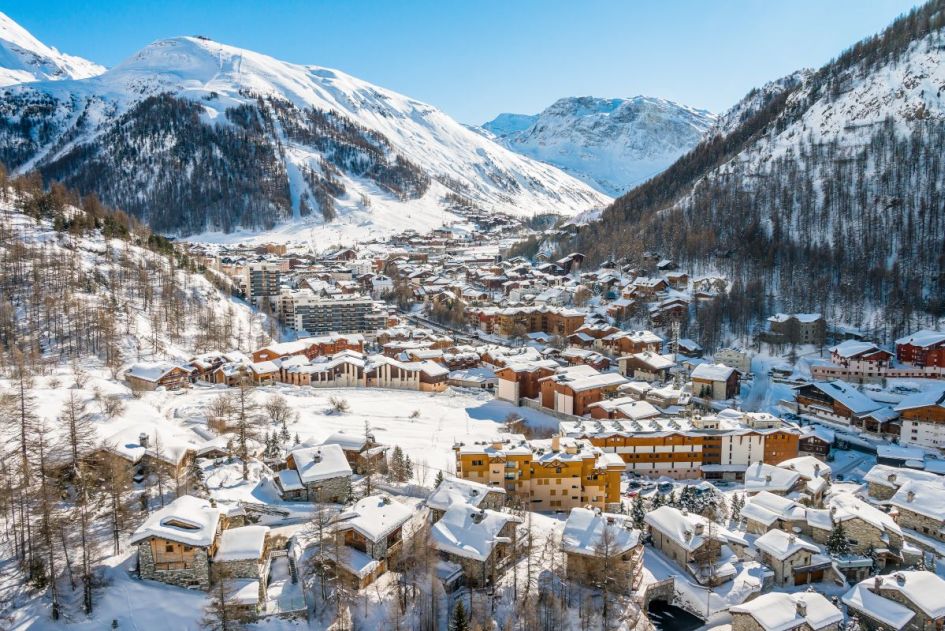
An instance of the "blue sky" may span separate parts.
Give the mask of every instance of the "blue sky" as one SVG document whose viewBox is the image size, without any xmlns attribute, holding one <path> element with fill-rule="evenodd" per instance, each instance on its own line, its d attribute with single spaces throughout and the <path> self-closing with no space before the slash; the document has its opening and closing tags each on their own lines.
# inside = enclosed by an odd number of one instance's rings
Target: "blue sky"
<svg viewBox="0 0 945 631">
<path fill-rule="evenodd" d="M 501 112 L 536 113 L 561 96 L 659 96 L 720 113 L 752 88 L 804 66 L 819 66 L 862 37 L 874 33 L 917 3 L 909 0 L 710 0 L 597 1 L 518 0 L 465 2 L 457 0 L 324 1 L 166 0 L 147 2 L 132 0 L 5 0 L 0 8 L 46 43 L 111 67 L 153 40 L 184 34 L 201 34 L 226 43 L 256 50 L 288 61 L 330 66 L 437 106 L 464 123 L 481 123 Z"/>
</svg>

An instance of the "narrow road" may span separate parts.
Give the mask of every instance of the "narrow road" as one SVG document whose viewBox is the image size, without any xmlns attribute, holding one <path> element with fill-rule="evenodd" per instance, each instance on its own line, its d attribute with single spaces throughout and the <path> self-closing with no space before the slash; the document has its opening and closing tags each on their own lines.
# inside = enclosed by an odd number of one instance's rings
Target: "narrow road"
<svg viewBox="0 0 945 631">
<path fill-rule="evenodd" d="M 767 396 L 770 386 L 770 377 L 763 363 L 756 356 L 752 361 L 751 367 L 753 376 L 753 382 L 748 394 L 744 399 L 742 403 L 742 409 L 753 412 L 760 411 L 766 406 L 767 400 Z"/>
</svg>

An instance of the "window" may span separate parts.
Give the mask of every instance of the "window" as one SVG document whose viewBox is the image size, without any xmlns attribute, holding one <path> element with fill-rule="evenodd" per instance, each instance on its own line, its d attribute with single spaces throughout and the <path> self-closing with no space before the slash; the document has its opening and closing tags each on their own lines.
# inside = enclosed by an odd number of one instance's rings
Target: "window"
<svg viewBox="0 0 945 631">
<path fill-rule="evenodd" d="M 170 553 L 174 552 L 174 545 L 170 543 L 166 544 L 165 545 L 165 552 Z"/>
</svg>

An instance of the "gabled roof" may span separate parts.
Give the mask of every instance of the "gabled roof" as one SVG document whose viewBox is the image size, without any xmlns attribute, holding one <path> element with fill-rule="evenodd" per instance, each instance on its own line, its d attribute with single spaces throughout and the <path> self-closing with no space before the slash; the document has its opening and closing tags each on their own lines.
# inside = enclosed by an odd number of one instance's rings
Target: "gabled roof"
<svg viewBox="0 0 945 631">
<path fill-rule="evenodd" d="M 412 516 L 414 512 L 412 508 L 385 495 L 373 495 L 359 500 L 355 505 L 339 514 L 333 521 L 337 530 L 354 529 L 368 539 L 375 542 L 379 541 L 408 521 Z"/>
<path fill-rule="evenodd" d="M 270 530 L 268 526 L 256 525 L 248 525 L 222 531 L 217 550 L 213 558 L 214 562 L 219 562 L 260 559 L 263 553 L 267 537 Z"/>
<path fill-rule="evenodd" d="M 601 512 L 584 508 L 573 508 L 565 524 L 561 542 L 561 547 L 565 552 L 590 556 L 599 556 L 603 550 L 608 554 L 621 554 L 637 546 L 640 541 L 640 531 L 630 527 L 631 523 L 628 516 Z M 609 540 L 604 542 L 605 529 L 609 529 Z M 606 544 L 606 551 L 601 547 Z"/>
<path fill-rule="evenodd" d="M 801 477 L 798 472 L 760 462 L 748 466 L 745 475 L 744 482 L 746 491 L 752 492 L 756 491 L 787 492 L 793 488 Z"/>
<path fill-rule="evenodd" d="M 814 553 L 819 553 L 820 549 L 816 545 L 806 542 L 793 534 L 790 534 L 778 529 L 772 529 L 767 532 L 755 540 L 755 547 L 769 554 L 775 558 L 782 561 L 799 552 L 804 550 Z"/>
<path fill-rule="evenodd" d="M 923 348 L 928 348 L 940 344 L 945 343 L 945 332 L 936 331 L 924 329 L 905 336 L 900 338 L 894 342 L 898 345 L 902 345 L 907 344 Z"/>
<path fill-rule="evenodd" d="M 816 592 L 801 592 L 790 594 L 782 592 L 771 592 L 730 608 L 730 613 L 746 613 L 753 617 L 764 631 L 788 631 L 806 624 L 810 629 L 818 630 L 833 624 L 841 623 L 844 618 L 843 613 L 821 594 Z"/>
<path fill-rule="evenodd" d="M 727 381 L 736 369 L 720 364 L 712 364 L 704 363 L 698 365 L 692 372 L 690 376 L 694 379 L 702 379 L 710 381 Z"/>
<path fill-rule="evenodd" d="M 350 476 L 352 471 L 340 445 L 330 444 L 296 449 L 289 454 L 292 458 L 301 481 L 307 483 L 344 476 Z"/>
<path fill-rule="evenodd" d="M 485 561 L 490 557 L 497 543 L 511 543 L 510 539 L 499 534 L 508 523 L 521 523 L 522 519 L 513 515 L 486 509 L 479 509 L 467 504 L 451 504 L 440 521 L 433 525 L 431 532 L 434 545 L 440 551 L 479 561 Z"/>
<path fill-rule="evenodd" d="M 882 406 L 868 397 L 851 385 L 841 381 L 833 381 L 831 382 L 813 382 L 808 385 L 819 390 L 832 399 L 836 400 L 848 409 L 855 414 L 866 414 Z M 801 388 L 806 386 L 798 386 L 795 388 Z"/>
<path fill-rule="evenodd" d="M 427 506 L 434 509 L 446 511 L 453 503 L 463 503 L 477 507 L 489 493 L 507 494 L 504 488 L 486 485 L 468 480 L 456 478 L 444 478 L 426 500 Z"/>
<path fill-rule="evenodd" d="M 151 537 L 161 538 L 196 547 L 209 547 L 213 542 L 220 519 L 220 509 L 211 506 L 209 501 L 189 495 L 183 495 L 152 514 L 132 534 L 131 543 L 137 543 Z"/>
<path fill-rule="evenodd" d="M 945 478 L 939 477 L 935 480 L 911 480 L 902 485 L 898 490 L 888 501 L 890 505 L 931 518 L 941 525 L 945 517 Z"/>
</svg>

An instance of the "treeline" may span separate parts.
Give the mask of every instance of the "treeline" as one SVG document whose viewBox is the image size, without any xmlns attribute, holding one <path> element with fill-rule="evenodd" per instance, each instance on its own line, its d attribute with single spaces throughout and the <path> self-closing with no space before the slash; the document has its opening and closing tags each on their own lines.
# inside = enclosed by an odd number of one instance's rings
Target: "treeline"
<svg viewBox="0 0 945 631">
<path fill-rule="evenodd" d="M 232 304 L 221 309 L 222 296 L 213 286 L 196 281 L 197 265 L 165 238 L 155 234 L 130 215 L 101 203 L 95 195 L 81 195 L 57 183 L 44 188 L 37 173 L 10 179 L 0 167 L 0 206 L 5 218 L 0 224 L 0 371 L 7 372 L 14 364 L 14 355 L 20 353 L 32 373 L 42 374 L 55 365 L 95 355 L 116 375 L 121 366 L 139 352 L 161 352 L 167 343 L 194 345 L 198 351 L 231 348 L 235 343 L 253 345 L 258 341 L 239 319 Z M 31 220 L 45 225 L 30 225 L 17 218 L 17 212 Z"/>
</svg>

